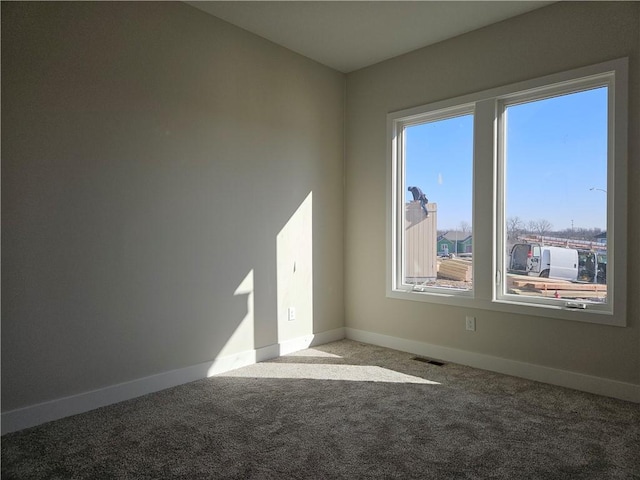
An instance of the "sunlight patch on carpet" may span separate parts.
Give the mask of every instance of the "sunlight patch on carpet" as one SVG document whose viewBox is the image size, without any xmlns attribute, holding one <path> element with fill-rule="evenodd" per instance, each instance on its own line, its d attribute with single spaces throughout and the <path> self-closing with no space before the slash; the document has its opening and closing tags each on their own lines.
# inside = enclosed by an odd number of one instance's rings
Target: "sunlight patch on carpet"
<svg viewBox="0 0 640 480">
<path fill-rule="evenodd" d="M 326 352 L 321 351 L 316 349 L 309 348 L 307 349 L 285 355 L 285 357 L 308 357 L 329 358 L 342 358 L 341 356 Z"/>
<path fill-rule="evenodd" d="M 266 362 L 252 365 L 233 371 L 217 375 L 225 377 L 299 379 L 332 380 L 369 382 L 406 383 L 439 385 L 440 383 L 377 366 L 343 365 L 279 363 L 270 363 Z"/>
</svg>

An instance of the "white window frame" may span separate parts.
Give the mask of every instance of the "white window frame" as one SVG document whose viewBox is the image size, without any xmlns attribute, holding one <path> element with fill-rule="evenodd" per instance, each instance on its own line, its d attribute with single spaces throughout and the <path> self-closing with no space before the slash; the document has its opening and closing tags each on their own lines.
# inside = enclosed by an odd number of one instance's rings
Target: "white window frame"
<svg viewBox="0 0 640 480">
<path fill-rule="evenodd" d="M 390 113 L 387 117 L 388 142 L 387 223 L 387 296 L 391 298 L 449 305 L 626 327 L 627 268 L 625 262 L 627 251 L 627 166 L 628 80 L 628 58 L 622 58 L 439 102 Z M 604 85 L 608 87 L 608 102 L 607 227 L 608 245 L 607 286 L 610 292 L 606 304 L 588 304 L 586 309 L 575 309 L 571 302 L 545 301 L 533 297 L 503 294 L 501 284 L 505 273 L 504 256 L 498 254 L 504 247 L 505 232 L 502 165 L 504 149 L 502 111 L 511 103 L 579 91 Z M 425 288 L 418 291 L 402 282 L 404 219 L 404 211 L 402 131 L 406 126 L 453 117 L 457 111 L 459 115 L 470 113 L 474 115 L 473 201 L 473 289 L 469 291 L 450 291 L 440 288 Z"/>
<path fill-rule="evenodd" d="M 445 107 L 421 112 L 398 119 L 394 124 L 395 133 L 394 138 L 395 158 L 397 162 L 395 172 L 394 187 L 398 200 L 395 205 L 394 212 L 395 231 L 399 245 L 405 245 L 404 211 L 405 205 L 404 199 L 405 185 L 404 179 L 405 175 L 404 161 L 398 161 L 404 158 L 405 152 L 404 130 L 408 127 L 445 120 L 461 116 L 474 114 L 473 104 L 464 104 L 451 107 Z M 405 265 L 404 248 L 395 249 L 394 276 L 395 283 L 401 291 L 427 293 L 438 296 L 449 297 L 473 297 L 473 290 L 450 289 L 441 287 L 419 286 L 403 283 L 403 277 L 402 266 Z"/>
</svg>

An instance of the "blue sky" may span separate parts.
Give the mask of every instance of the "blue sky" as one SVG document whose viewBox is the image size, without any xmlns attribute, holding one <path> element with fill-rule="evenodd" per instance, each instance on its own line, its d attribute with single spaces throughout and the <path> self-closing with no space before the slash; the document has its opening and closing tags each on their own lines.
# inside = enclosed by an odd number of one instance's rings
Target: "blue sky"
<svg viewBox="0 0 640 480">
<path fill-rule="evenodd" d="M 405 164 L 406 172 L 405 176 L 406 188 L 415 185 L 422 189 L 430 202 L 438 204 L 438 230 L 457 229 L 462 221 L 472 224 L 473 115 L 464 116 L 413 126 L 407 128 L 405 145 L 406 159 Z M 407 202 L 413 198 L 410 192 L 406 192 Z"/>
<path fill-rule="evenodd" d="M 606 193 L 591 188 L 606 189 L 607 109 L 607 89 L 603 87 L 586 91 L 508 107 L 507 112 L 507 217 L 517 216 L 525 222 L 542 219 L 548 220 L 558 230 L 574 227 L 606 229 Z M 473 115 L 458 117 L 410 127 L 406 131 L 406 187 L 416 185 L 422 189 L 430 201 L 438 204 L 438 230 L 457 229 L 462 221 L 471 224 Z M 411 201 L 411 194 L 406 192 L 406 199 Z"/>
</svg>

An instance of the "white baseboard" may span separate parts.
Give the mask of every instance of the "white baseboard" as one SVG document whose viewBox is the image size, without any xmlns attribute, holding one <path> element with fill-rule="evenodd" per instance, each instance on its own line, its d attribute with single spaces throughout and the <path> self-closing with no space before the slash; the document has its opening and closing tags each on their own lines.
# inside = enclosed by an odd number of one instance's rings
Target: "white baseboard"
<svg viewBox="0 0 640 480">
<path fill-rule="evenodd" d="M 320 345 L 340 340 L 345 338 L 345 329 L 342 327 L 336 329 L 316 334 L 309 335 L 286 341 L 279 342 L 280 349 L 279 354 L 284 355 L 308 348 L 315 345 Z"/>
<path fill-rule="evenodd" d="M 2 435 L 98 408 L 204 378 L 276 357 L 312 346 L 339 340 L 345 337 L 344 327 L 329 331 L 311 335 L 215 359 L 213 361 L 178 369 L 114 385 L 5 412 L 1 416 L 1 427 Z"/>
<path fill-rule="evenodd" d="M 8 433 L 84 412 L 214 375 L 314 346 L 339 340 L 345 338 L 404 351 L 427 357 L 466 365 L 505 374 L 634 402 L 640 403 L 640 385 L 633 384 L 546 367 L 445 347 L 349 328 L 339 328 L 329 331 L 305 336 L 256 349 L 218 358 L 212 361 L 162 373 L 127 382 L 2 413 L 1 418 L 2 434 Z"/>
<path fill-rule="evenodd" d="M 591 393 L 620 399 L 633 402 L 640 403 L 640 385 L 629 383 L 547 367 L 446 347 L 349 328 L 345 328 L 346 338 L 353 340 L 403 351 L 422 356 L 523 378 Z"/>
</svg>

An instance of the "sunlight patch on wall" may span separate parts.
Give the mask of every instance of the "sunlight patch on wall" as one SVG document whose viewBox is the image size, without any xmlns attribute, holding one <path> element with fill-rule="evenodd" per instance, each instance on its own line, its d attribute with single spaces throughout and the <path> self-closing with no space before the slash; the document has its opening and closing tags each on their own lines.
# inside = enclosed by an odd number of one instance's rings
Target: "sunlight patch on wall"
<svg viewBox="0 0 640 480">
<path fill-rule="evenodd" d="M 313 333 L 313 217 L 312 192 L 310 192 L 277 236 L 277 297 L 278 319 L 278 341 L 281 342 Z"/>
</svg>

